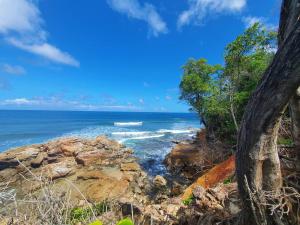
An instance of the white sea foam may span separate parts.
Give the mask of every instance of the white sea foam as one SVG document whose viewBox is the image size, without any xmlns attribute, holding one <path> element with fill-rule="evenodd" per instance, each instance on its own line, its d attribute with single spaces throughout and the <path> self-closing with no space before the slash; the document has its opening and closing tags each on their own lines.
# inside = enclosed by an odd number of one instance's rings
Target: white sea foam
<svg viewBox="0 0 300 225">
<path fill-rule="evenodd" d="M 124 143 L 125 141 L 132 140 L 142 140 L 146 139 L 159 138 L 165 136 L 164 134 L 160 134 L 158 135 L 154 135 L 142 136 L 138 136 L 134 137 L 126 138 L 119 140 L 119 143 Z"/>
<path fill-rule="evenodd" d="M 178 134 L 191 133 L 195 131 L 193 129 L 179 130 L 173 129 L 175 130 L 161 129 L 156 132 L 158 133 L 167 133 Z"/>
<path fill-rule="evenodd" d="M 114 122 L 114 126 L 142 126 L 143 124 L 143 122 Z"/>
<path fill-rule="evenodd" d="M 143 131 L 139 132 L 137 131 L 134 131 L 130 132 L 112 132 L 113 137 L 114 136 L 123 137 L 127 137 L 142 136 L 150 133 L 152 132 Z"/>
</svg>

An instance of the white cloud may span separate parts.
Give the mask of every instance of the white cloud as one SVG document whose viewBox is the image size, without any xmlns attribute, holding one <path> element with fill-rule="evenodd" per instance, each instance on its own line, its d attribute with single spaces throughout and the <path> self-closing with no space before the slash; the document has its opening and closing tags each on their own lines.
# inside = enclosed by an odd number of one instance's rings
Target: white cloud
<svg viewBox="0 0 300 225">
<path fill-rule="evenodd" d="M 24 50 L 44 57 L 50 59 L 50 60 L 55 62 L 73 66 L 78 67 L 80 66 L 79 62 L 67 53 L 60 50 L 54 46 L 51 45 L 47 43 L 35 44 L 26 44 L 14 38 L 10 38 L 6 40 L 14 46 Z"/>
<path fill-rule="evenodd" d="M 67 53 L 60 50 L 56 47 L 52 45 L 47 42 L 47 33 L 42 27 L 44 23 L 39 10 L 37 6 L 33 0 L 0 0 L 0 32 L 7 41 L 11 44 L 21 49 L 29 52 L 46 58 L 54 62 L 68 65 L 73 66 L 79 66 L 79 62 L 77 61 Z"/>
<path fill-rule="evenodd" d="M 34 105 L 39 104 L 39 101 L 35 100 L 30 100 L 26 98 L 18 98 L 14 99 L 9 99 L 5 100 L 0 104 L 5 105 L 19 105 L 17 106 L 22 105 Z"/>
<path fill-rule="evenodd" d="M 43 21 L 40 16 L 40 13 L 37 7 L 31 1 L 23 0 L 0 0 L 0 33 L 7 33 L 11 31 L 20 32 L 36 32 L 40 30 L 40 26 Z"/>
<path fill-rule="evenodd" d="M 245 25 L 246 28 L 248 28 L 255 24 L 255 23 L 259 23 L 263 25 L 265 27 L 270 30 L 276 30 L 277 28 L 278 27 L 273 24 L 269 23 L 268 23 L 266 18 L 262 17 L 249 16 L 243 17 L 242 20 Z"/>
<path fill-rule="evenodd" d="M 18 75 L 22 75 L 26 73 L 25 69 L 21 66 L 15 65 L 3 64 L 2 67 L 2 71 L 9 74 Z"/>
<path fill-rule="evenodd" d="M 244 23 L 245 24 L 246 28 L 250 27 L 256 23 L 262 23 L 264 20 L 265 19 L 261 17 L 257 17 L 247 16 L 248 17 L 243 17 L 242 20 Z"/>
<path fill-rule="evenodd" d="M 246 4 L 246 0 L 189 0 L 188 2 L 189 6 L 188 10 L 185 11 L 181 13 L 178 19 L 177 24 L 180 29 L 183 25 L 187 25 L 191 23 L 200 24 L 203 20 L 206 17 L 212 15 L 224 13 L 233 13 L 241 11 L 245 6 Z"/>
<path fill-rule="evenodd" d="M 116 11 L 126 15 L 131 18 L 145 21 L 149 25 L 151 33 L 155 36 L 157 36 L 161 33 L 167 33 L 168 31 L 166 23 L 164 21 L 158 13 L 156 9 L 153 5 L 148 3 L 144 3 L 143 5 L 140 4 L 138 0 L 107 0 L 112 9 L 116 10 Z"/>
<path fill-rule="evenodd" d="M 8 108 L 12 108 L 17 107 L 17 108 L 36 109 L 51 109 L 84 110 L 90 110 L 94 111 L 109 110 L 115 110 L 119 111 L 123 110 L 134 111 L 138 111 L 142 109 L 137 106 L 131 104 L 123 105 L 111 105 L 91 104 L 78 101 L 74 100 L 64 100 L 63 98 L 51 97 L 46 98 L 42 97 L 38 97 L 29 99 L 30 98 L 20 97 L 22 98 L 8 99 L 0 101 L 0 106 Z"/>
</svg>

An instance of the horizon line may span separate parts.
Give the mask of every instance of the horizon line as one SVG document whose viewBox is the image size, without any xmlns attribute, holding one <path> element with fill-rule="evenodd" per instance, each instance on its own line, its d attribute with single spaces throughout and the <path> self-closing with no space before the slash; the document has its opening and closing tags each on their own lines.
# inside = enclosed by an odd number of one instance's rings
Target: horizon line
<svg viewBox="0 0 300 225">
<path fill-rule="evenodd" d="M 57 110 L 55 109 L 6 109 L 0 108 L 0 111 L 45 111 L 62 112 L 102 112 L 123 113 L 178 113 L 193 114 L 197 114 L 196 112 L 184 111 L 148 111 L 116 111 L 94 110 L 78 110 L 70 109 L 72 110 L 62 109 Z"/>
</svg>

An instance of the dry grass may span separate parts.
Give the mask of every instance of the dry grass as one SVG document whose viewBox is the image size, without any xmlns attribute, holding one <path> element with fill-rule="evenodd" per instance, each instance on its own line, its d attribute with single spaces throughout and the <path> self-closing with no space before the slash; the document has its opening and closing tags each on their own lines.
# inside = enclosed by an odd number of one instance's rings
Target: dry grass
<svg viewBox="0 0 300 225">
<path fill-rule="evenodd" d="M 282 187 L 278 192 L 268 191 L 256 191 L 250 190 L 247 179 L 245 176 L 245 186 L 247 187 L 250 203 L 251 201 L 252 211 L 254 216 L 257 224 L 268 224 L 264 214 L 266 209 L 276 222 L 276 224 L 300 224 L 300 196 L 299 191 L 292 187 Z"/>
<path fill-rule="evenodd" d="M 55 183 L 50 179 L 45 178 L 42 174 L 38 176 L 30 171 L 26 166 L 19 162 L 20 165 L 23 166 L 29 176 L 20 175 L 29 182 L 36 184 L 40 187 L 38 192 L 32 193 L 28 193 L 20 199 L 17 196 L 15 190 L 10 188 L 8 183 L 0 185 L 0 217 L 10 218 L 11 224 L 46 225 L 58 225 L 71 224 L 74 222 L 70 217 L 71 213 L 75 206 L 74 202 L 72 202 L 71 196 L 72 192 L 78 192 L 81 196 L 87 208 L 89 208 L 89 218 L 82 218 L 83 225 L 96 219 L 96 215 L 93 206 L 89 203 L 85 197 L 75 185 L 71 181 L 64 179 L 65 184 L 64 187 L 66 187 L 63 192 L 58 192 L 54 187 Z"/>
</svg>

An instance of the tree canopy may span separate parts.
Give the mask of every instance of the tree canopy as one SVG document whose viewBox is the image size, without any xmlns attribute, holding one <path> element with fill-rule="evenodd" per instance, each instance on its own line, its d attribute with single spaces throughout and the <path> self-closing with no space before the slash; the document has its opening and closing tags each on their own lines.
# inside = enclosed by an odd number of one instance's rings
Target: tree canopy
<svg viewBox="0 0 300 225">
<path fill-rule="evenodd" d="M 235 142 L 237 133 L 245 107 L 249 99 L 251 94 L 257 85 L 263 73 L 273 58 L 277 45 L 276 32 L 268 30 L 259 23 L 256 23 L 246 30 L 233 41 L 226 46 L 224 56 L 224 65 L 210 65 L 206 59 L 202 58 L 198 60 L 190 59 L 183 67 L 183 76 L 180 85 L 181 94 L 180 99 L 187 102 L 191 106 L 191 110 L 197 112 L 207 130 L 208 137 L 213 138 L 217 137 L 231 142 Z"/>
</svg>

